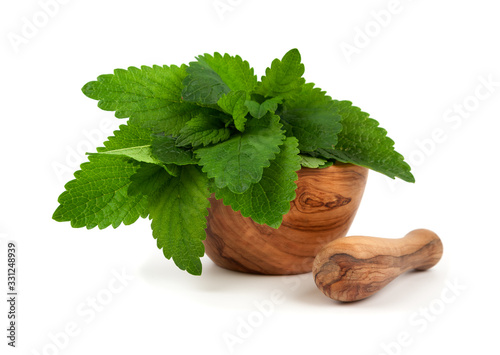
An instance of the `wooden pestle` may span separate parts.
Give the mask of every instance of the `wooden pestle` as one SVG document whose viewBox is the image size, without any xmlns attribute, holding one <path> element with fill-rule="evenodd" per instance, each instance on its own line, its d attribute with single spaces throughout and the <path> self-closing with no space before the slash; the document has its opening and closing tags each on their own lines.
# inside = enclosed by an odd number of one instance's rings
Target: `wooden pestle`
<svg viewBox="0 0 500 355">
<path fill-rule="evenodd" d="M 316 285 L 324 294 L 333 299 L 344 302 L 350 302 L 360 300 L 370 296 L 377 292 L 402 273 L 412 269 L 419 270 L 426 270 L 436 265 L 441 258 L 443 251 L 443 246 L 441 240 L 434 232 L 424 229 L 418 229 L 412 231 L 402 238 L 398 239 L 393 239 L 358 236 L 354 236 L 336 239 L 323 247 L 317 255 L 313 264 L 313 274 Z"/>
</svg>

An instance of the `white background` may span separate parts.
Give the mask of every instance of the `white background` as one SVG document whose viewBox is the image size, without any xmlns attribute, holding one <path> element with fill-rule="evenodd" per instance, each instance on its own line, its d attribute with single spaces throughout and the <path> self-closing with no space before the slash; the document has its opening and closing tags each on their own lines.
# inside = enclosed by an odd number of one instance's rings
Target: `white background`
<svg viewBox="0 0 500 355">
<path fill-rule="evenodd" d="M 3 1 L 0 9 L 1 35 L 1 125 L 0 134 L 1 174 L 0 178 L 1 290 L 6 283 L 5 240 L 16 240 L 19 246 L 19 311 L 18 348 L 11 353 L 28 354 L 230 354 L 310 354 L 418 354 L 469 353 L 498 354 L 499 283 L 498 278 L 499 217 L 498 150 L 500 99 L 500 58 L 498 8 L 493 0 L 457 1 L 404 0 L 310 1 L 220 0 L 231 9 L 218 14 L 213 1 L 135 1 L 59 0 L 57 8 L 40 5 L 50 0 Z M 414 169 L 416 184 L 398 182 L 371 172 L 363 202 L 349 234 L 397 238 L 416 228 L 429 228 L 441 236 L 446 251 L 440 264 L 427 272 L 405 274 L 373 297 L 358 303 L 340 305 L 318 292 L 310 274 L 292 277 L 264 277 L 224 271 L 203 257 L 203 275 L 197 278 L 179 270 L 157 248 L 146 219 L 131 226 L 102 230 L 71 229 L 69 224 L 50 220 L 60 194 L 78 164 L 86 159 L 81 150 L 95 149 L 89 139 L 110 134 L 109 121 L 116 128 L 120 123 L 111 112 L 102 111 L 79 91 L 85 83 L 118 67 L 187 63 L 199 54 L 216 51 L 242 55 L 261 75 L 273 59 L 296 47 L 301 51 L 307 78 L 336 98 L 350 100 L 381 122 Z M 7 326 L 6 301 L 0 308 L 1 329 Z M 0 353 L 9 350 L 2 330 Z M 269 306 L 273 293 L 282 295 L 278 303 Z M 128 275 L 123 283 L 116 283 L 116 273 Z M 94 297 L 98 297 L 97 311 L 90 306 Z M 256 304 L 268 305 L 265 313 Z M 251 329 L 242 325 L 250 320 Z"/>
</svg>

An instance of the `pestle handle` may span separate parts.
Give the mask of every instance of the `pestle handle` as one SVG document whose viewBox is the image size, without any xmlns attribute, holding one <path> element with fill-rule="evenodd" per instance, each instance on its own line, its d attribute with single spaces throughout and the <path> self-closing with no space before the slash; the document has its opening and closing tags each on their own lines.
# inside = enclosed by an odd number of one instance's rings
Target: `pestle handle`
<svg viewBox="0 0 500 355">
<path fill-rule="evenodd" d="M 418 229 L 412 231 L 402 238 L 394 239 L 359 236 L 354 236 L 336 239 L 323 247 L 317 255 L 313 264 L 313 275 L 317 286 L 324 294 L 333 299 L 344 302 L 350 302 L 360 300 L 372 295 L 381 289 L 401 274 L 409 270 L 426 270 L 437 264 L 441 258 L 443 251 L 443 246 L 439 237 L 432 231 L 425 229 Z"/>
</svg>

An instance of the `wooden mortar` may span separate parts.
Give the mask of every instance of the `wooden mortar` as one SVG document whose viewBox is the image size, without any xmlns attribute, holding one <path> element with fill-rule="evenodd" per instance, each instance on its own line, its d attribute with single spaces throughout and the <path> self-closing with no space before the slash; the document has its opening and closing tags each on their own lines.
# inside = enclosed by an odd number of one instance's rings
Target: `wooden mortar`
<svg viewBox="0 0 500 355">
<path fill-rule="evenodd" d="M 279 275 L 311 272 L 314 258 L 324 245 L 331 241 L 346 235 L 358 209 L 366 184 L 368 169 L 355 165 L 338 163 L 327 168 L 319 169 L 302 168 L 298 173 L 296 197 L 291 203 L 291 209 L 283 218 L 283 224 L 277 229 L 255 223 L 251 218 L 245 218 L 238 212 L 234 212 L 230 206 L 224 206 L 223 201 L 210 197 L 211 206 L 207 219 L 206 238 L 204 242 L 207 255 L 219 266 L 231 270 L 250 273 Z"/>
</svg>

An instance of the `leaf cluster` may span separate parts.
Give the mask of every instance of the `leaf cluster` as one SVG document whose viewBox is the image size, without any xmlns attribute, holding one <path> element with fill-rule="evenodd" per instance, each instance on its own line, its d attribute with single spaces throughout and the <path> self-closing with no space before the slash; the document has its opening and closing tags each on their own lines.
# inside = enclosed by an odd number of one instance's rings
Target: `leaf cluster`
<svg viewBox="0 0 500 355">
<path fill-rule="evenodd" d="M 59 198 L 59 206 L 52 217 L 58 221 L 70 221 L 73 227 L 102 228 L 134 223 L 140 217 L 150 217 L 154 237 L 166 258 L 172 258 L 178 267 L 192 274 L 200 275 L 202 269 L 200 259 L 203 255 L 208 199 L 211 194 L 255 222 L 278 229 L 295 196 L 297 172 L 301 167 L 322 168 L 340 162 L 357 164 L 409 182 L 414 181 L 408 165 L 394 149 L 394 143 L 376 121 L 349 102 L 335 100 L 303 78 L 304 69 L 299 51 L 293 48 L 281 59 L 275 59 L 259 82 L 249 63 L 238 56 L 203 54 L 187 65 L 116 69 L 113 74 L 102 75 L 82 88 L 84 95 L 96 100 L 101 109 L 115 112 L 116 118 L 129 118 L 81 167 Z"/>
</svg>

